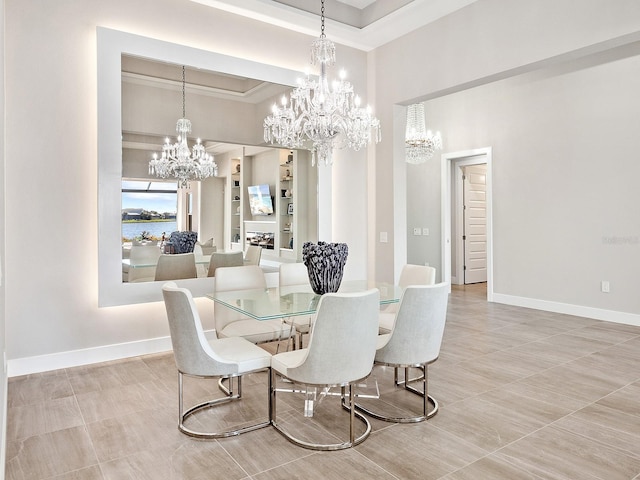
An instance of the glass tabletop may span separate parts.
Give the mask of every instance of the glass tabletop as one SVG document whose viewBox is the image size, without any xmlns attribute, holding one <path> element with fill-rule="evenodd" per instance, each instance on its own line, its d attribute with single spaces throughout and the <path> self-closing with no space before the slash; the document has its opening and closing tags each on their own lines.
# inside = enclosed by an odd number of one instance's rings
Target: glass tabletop
<svg viewBox="0 0 640 480">
<path fill-rule="evenodd" d="M 310 286 L 301 285 L 278 288 L 216 292 L 207 295 L 207 297 L 218 303 L 257 320 L 267 320 L 293 316 L 314 314 L 321 296 L 313 292 Z M 373 288 L 378 288 L 380 292 L 380 305 L 399 302 L 402 291 L 400 287 L 385 283 L 361 281 L 343 281 L 338 292 L 344 293 L 364 291 Z"/>
</svg>

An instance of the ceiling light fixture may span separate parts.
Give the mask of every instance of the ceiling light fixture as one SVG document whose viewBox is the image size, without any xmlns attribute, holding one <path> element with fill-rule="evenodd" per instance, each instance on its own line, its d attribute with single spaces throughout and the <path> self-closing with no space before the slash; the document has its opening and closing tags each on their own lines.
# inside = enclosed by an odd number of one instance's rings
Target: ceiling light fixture
<svg viewBox="0 0 640 480">
<path fill-rule="evenodd" d="M 344 70 L 340 74 L 340 79 L 333 82 L 330 89 L 327 77 L 327 66 L 335 65 L 335 44 L 325 37 L 324 0 L 321 1 L 321 36 L 313 42 L 311 52 L 311 64 L 320 63 L 320 77 L 316 80 L 308 77 L 298 80 L 298 85 L 290 94 L 290 102 L 283 95 L 280 108 L 274 103 L 271 114 L 264 119 L 264 138 L 266 142 L 277 144 L 290 148 L 306 148 L 312 152 L 312 165 L 317 161 L 326 165 L 331 163 L 333 149 L 348 147 L 356 151 L 370 143 L 372 136 L 377 144 L 380 140 L 380 122 L 372 113 L 370 106 L 364 108 L 360 107 L 360 97 L 354 94 L 353 84 L 345 80 Z"/>
<path fill-rule="evenodd" d="M 194 179 L 198 180 L 218 175 L 218 168 L 212 155 L 207 153 L 199 137 L 191 152 L 187 142 L 187 135 L 191 133 L 191 122 L 185 116 L 185 66 L 182 66 L 182 117 L 177 121 L 176 130 L 178 132 L 177 143 L 171 144 L 168 136 L 162 148 L 162 154 L 159 159 L 156 152 L 149 164 L 149 173 L 162 178 L 175 177 L 178 181 L 178 188 L 188 188 L 190 180 Z"/>
<path fill-rule="evenodd" d="M 433 156 L 434 151 L 442 148 L 442 141 L 439 131 L 434 135 L 430 130 L 426 131 L 425 120 L 424 105 L 421 103 L 409 105 L 407 111 L 407 118 L 405 142 L 406 159 L 406 163 L 417 164 L 423 163 Z"/>
</svg>

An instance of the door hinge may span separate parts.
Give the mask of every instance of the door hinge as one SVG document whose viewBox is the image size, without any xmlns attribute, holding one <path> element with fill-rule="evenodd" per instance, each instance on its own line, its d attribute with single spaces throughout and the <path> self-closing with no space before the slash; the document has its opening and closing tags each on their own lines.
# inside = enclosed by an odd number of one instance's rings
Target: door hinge
<svg viewBox="0 0 640 480">
<path fill-rule="evenodd" d="M 463 235 L 462 238 L 464 240 L 466 240 L 466 235 Z"/>
<path fill-rule="evenodd" d="M 465 270 L 466 272 L 467 267 L 465 264 L 463 267 L 464 272 Z"/>
</svg>

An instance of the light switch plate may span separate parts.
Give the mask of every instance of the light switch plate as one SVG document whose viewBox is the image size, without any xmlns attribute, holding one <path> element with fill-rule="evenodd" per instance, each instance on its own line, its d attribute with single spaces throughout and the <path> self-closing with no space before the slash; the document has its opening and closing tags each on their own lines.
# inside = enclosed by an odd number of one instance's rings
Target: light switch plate
<svg viewBox="0 0 640 480">
<path fill-rule="evenodd" d="M 413 234 L 416 236 L 422 235 L 421 234 L 421 228 L 417 227 L 416 226 L 413 230 Z"/>
</svg>

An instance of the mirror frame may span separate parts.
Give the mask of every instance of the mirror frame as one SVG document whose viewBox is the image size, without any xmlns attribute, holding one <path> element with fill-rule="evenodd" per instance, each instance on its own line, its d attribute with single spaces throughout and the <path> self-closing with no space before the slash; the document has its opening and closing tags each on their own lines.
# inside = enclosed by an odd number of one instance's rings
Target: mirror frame
<svg viewBox="0 0 640 480">
<path fill-rule="evenodd" d="M 98 195 L 98 307 L 103 307 L 162 301 L 162 282 L 122 283 L 121 204 L 122 155 L 121 60 L 122 53 L 147 58 L 291 86 L 295 86 L 300 72 L 235 57 L 97 26 L 97 97 Z M 202 296 L 213 291 L 214 281 L 212 277 L 176 281 L 179 285 L 190 289 L 194 296 Z"/>
</svg>

